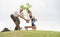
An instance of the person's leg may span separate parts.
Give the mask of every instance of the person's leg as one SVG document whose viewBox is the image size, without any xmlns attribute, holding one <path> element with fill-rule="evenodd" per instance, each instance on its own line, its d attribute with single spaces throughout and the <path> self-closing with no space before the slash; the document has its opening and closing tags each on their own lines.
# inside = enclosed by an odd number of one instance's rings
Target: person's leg
<svg viewBox="0 0 60 37">
<path fill-rule="evenodd" d="M 15 16 L 11 15 L 11 19 L 14 21 L 15 25 L 16 25 L 15 30 L 20 30 L 20 25 L 19 27 L 20 22 L 18 17 L 13 17 Z"/>
<path fill-rule="evenodd" d="M 32 29 L 35 30 L 36 30 L 36 28 L 35 24 L 32 24 Z"/>
<path fill-rule="evenodd" d="M 8 28 L 4 28 L 3 31 L 0 32 L 3 32 L 10 31 Z"/>
<path fill-rule="evenodd" d="M 25 29 L 28 30 L 28 28 L 32 28 L 32 26 L 25 26 Z"/>
<path fill-rule="evenodd" d="M 21 30 L 22 28 L 21 29 L 19 25 L 18 24 L 15 28 L 15 30 Z"/>
<path fill-rule="evenodd" d="M 15 18 L 15 21 L 14 21 L 17 27 L 18 24 L 19 27 L 20 22 L 19 18 Z"/>
<path fill-rule="evenodd" d="M 34 23 L 36 21 L 32 20 L 31 19 L 32 25 L 32 29 L 35 30 L 36 30 L 36 27 Z"/>
<path fill-rule="evenodd" d="M 32 29 L 35 30 L 36 30 L 36 26 L 32 26 Z"/>
</svg>

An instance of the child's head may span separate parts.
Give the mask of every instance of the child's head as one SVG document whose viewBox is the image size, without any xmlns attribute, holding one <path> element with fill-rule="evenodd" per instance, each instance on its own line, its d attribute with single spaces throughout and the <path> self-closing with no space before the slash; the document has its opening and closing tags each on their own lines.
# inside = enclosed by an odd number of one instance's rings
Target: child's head
<svg viewBox="0 0 60 37">
<path fill-rule="evenodd" d="M 29 10 L 26 11 L 29 13 L 27 14 L 32 15 L 32 12 Z"/>
<path fill-rule="evenodd" d="M 28 13 L 33 13 L 29 10 L 27 10 Z"/>
</svg>

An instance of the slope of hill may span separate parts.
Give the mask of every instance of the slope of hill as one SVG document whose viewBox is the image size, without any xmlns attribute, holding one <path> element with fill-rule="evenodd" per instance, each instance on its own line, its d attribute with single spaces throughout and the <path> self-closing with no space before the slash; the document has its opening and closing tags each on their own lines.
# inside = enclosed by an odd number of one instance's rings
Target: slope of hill
<svg viewBox="0 0 60 37">
<path fill-rule="evenodd" d="M 0 32 L 0 37 L 60 37 L 60 32 L 47 31 L 40 31 L 28 30 L 20 30 L 22 31 L 17 30 L 19 31 L 14 31 L 4 32 Z"/>
</svg>

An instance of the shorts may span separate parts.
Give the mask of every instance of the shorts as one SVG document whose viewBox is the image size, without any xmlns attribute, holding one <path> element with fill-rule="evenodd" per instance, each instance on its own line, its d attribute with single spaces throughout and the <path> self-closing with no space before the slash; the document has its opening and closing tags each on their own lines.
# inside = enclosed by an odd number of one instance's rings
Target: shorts
<svg viewBox="0 0 60 37">
<path fill-rule="evenodd" d="M 32 26 L 35 26 L 34 22 L 36 21 L 33 19 L 31 19 Z"/>
</svg>

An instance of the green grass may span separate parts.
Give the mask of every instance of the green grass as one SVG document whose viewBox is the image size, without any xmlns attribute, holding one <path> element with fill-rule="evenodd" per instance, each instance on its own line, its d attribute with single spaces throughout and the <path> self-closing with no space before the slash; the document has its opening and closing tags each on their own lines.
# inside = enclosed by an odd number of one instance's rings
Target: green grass
<svg viewBox="0 0 60 37">
<path fill-rule="evenodd" d="M 27 31 L 28 30 L 24 30 L 20 31 L 14 31 L 4 32 L 0 32 L 0 37 L 60 37 L 60 32 L 47 31 L 35 31 L 31 30 Z"/>
</svg>

